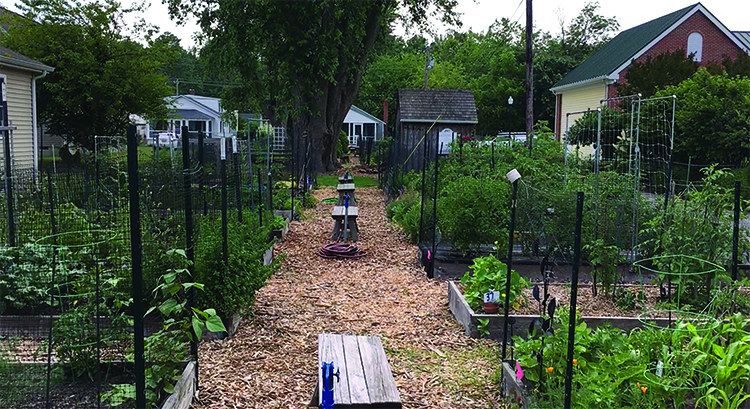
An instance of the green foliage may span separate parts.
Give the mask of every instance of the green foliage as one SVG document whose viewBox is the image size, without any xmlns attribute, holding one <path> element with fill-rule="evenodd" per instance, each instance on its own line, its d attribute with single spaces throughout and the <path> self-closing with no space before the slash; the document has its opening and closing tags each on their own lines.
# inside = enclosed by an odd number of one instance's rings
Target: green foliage
<svg viewBox="0 0 750 409">
<path fill-rule="evenodd" d="M 344 155 L 349 153 L 349 141 L 347 135 L 345 134 L 347 133 L 342 130 L 339 134 L 338 138 L 337 151 L 337 156 L 340 157 Z"/>
<path fill-rule="evenodd" d="M 508 296 L 511 308 L 516 309 L 526 301 L 522 289 L 530 287 L 529 281 L 519 275 L 515 270 L 511 270 L 510 294 L 505 294 L 507 271 L 507 265 L 491 255 L 489 256 L 474 258 L 473 263 L 469 268 L 473 271 L 467 271 L 460 281 L 464 286 L 464 296 L 468 304 L 475 310 L 481 310 L 484 293 L 491 291 L 500 291 L 501 295 L 500 302 L 503 303 L 506 296 Z"/>
<path fill-rule="evenodd" d="M 750 77 L 730 77 L 725 73 L 713 75 L 705 69 L 699 69 L 693 76 L 677 85 L 669 87 L 656 96 L 676 95 L 678 103 L 675 119 L 676 134 L 674 149 L 675 161 L 686 162 L 691 156 L 693 163 L 706 163 L 739 164 L 742 159 L 750 155 L 750 141 L 747 137 L 750 126 Z"/>
<path fill-rule="evenodd" d="M 262 266 L 262 255 L 271 245 L 268 241 L 271 224 L 267 222 L 260 228 L 256 223 L 257 215 L 253 216 L 250 212 L 246 212 L 244 219 L 248 223 L 240 224 L 232 217 L 228 222 L 228 264 L 224 263 L 222 247 L 221 219 L 209 216 L 202 219 L 200 223 L 196 255 L 196 282 L 211 283 L 199 297 L 198 305 L 203 308 L 208 305 L 215 308 L 221 316 L 228 316 L 236 312 L 242 312 L 253 305 L 255 291 L 264 286 L 265 280 L 279 267 L 276 262 L 268 266 Z"/>
<path fill-rule="evenodd" d="M 645 223 L 641 248 L 648 256 L 660 255 L 654 260 L 655 268 L 663 279 L 668 275 L 673 275 L 673 282 L 678 283 L 681 290 L 683 302 L 697 306 L 705 305 L 710 300 L 711 288 L 714 279 L 726 273 L 722 270 L 718 272 L 716 265 L 721 266 L 730 262 L 732 251 L 732 227 L 733 191 L 725 186 L 723 181 L 731 177 L 731 173 L 712 167 L 701 169 L 704 174 L 702 190 L 690 189 L 684 193 L 685 198 L 678 198 L 668 204 L 666 212 L 658 214 Z M 746 231 L 742 231 L 738 245 L 741 253 L 750 248 L 750 239 Z"/>
<path fill-rule="evenodd" d="M 50 292 L 53 288 L 52 275 L 52 249 L 46 246 L 40 246 L 28 244 L 19 248 L 5 248 L 0 251 L 0 314 L 11 312 L 20 312 L 35 313 L 46 306 L 50 306 Z M 66 271 L 59 268 L 57 280 L 65 282 Z"/>
<path fill-rule="evenodd" d="M 479 177 L 458 177 L 448 182 L 441 192 L 438 202 L 438 217 L 440 221 L 439 226 L 444 237 L 449 238 L 453 245 L 461 249 L 469 249 L 473 244 L 490 243 L 505 240 L 507 236 L 507 222 L 506 215 L 510 186 L 506 179 Z"/>
<path fill-rule="evenodd" d="M 119 4 L 111 0 L 83 5 L 66 1 L 45 2 L 23 0 L 21 7 L 29 18 L 34 18 L 38 25 L 16 21 L 9 24 L 8 35 L 2 35 L 2 45 L 56 68 L 39 82 L 38 97 L 39 113 L 50 133 L 64 137 L 68 142 L 94 148 L 94 135 L 122 135 L 131 122 L 130 115 L 134 114 L 157 119 L 165 117 L 168 111 L 163 98 L 171 93 L 165 77 L 158 72 L 165 62 L 159 50 L 142 46 L 137 39 L 126 35 L 120 19 L 125 11 Z"/>
<path fill-rule="evenodd" d="M 632 62 L 626 73 L 624 82 L 616 85 L 619 95 L 635 95 L 640 93 L 645 98 L 649 98 L 668 86 L 676 86 L 693 75 L 698 69 L 699 63 L 693 60 L 692 55 L 687 55 L 684 49 L 679 49 L 674 51 L 646 57 L 645 61 L 641 62 L 636 60 Z"/>
<path fill-rule="evenodd" d="M 421 197 L 419 193 L 415 191 L 410 191 L 398 197 L 386 206 L 386 213 L 387 217 L 400 225 L 403 229 L 410 243 L 416 244 L 419 237 L 419 229 L 421 202 Z"/>
<path fill-rule="evenodd" d="M 273 223 L 272 228 L 275 229 L 282 229 L 287 226 L 286 225 L 286 220 L 283 216 L 279 215 L 274 215 Z"/>
<path fill-rule="evenodd" d="M 619 255 L 620 251 L 618 247 L 614 245 L 606 245 L 603 239 L 597 239 L 588 244 L 583 247 L 583 251 L 587 254 L 587 259 L 593 268 L 594 294 L 596 297 L 596 287 L 597 279 L 599 279 L 603 285 L 605 294 L 609 293 L 612 285 L 615 281 L 616 277 L 616 271 L 618 264 L 624 259 Z"/>
</svg>

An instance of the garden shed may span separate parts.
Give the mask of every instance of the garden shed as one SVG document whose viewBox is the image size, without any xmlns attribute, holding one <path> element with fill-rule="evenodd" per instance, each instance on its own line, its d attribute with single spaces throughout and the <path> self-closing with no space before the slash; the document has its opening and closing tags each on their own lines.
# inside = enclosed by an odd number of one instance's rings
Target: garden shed
<svg viewBox="0 0 750 409">
<path fill-rule="evenodd" d="M 426 158 L 434 158 L 434 152 L 440 148 L 435 143 L 443 143 L 442 153 L 447 153 L 449 143 L 454 139 L 460 137 L 473 137 L 477 123 L 477 112 L 473 93 L 469 90 L 429 89 L 400 89 L 398 93 L 398 107 L 396 120 L 399 144 L 399 157 L 403 163 L 405 171 L 421 168 L 423 163 L 425 148 L 420 142 L 424 138 L 428 154 Z"/>
</svg>

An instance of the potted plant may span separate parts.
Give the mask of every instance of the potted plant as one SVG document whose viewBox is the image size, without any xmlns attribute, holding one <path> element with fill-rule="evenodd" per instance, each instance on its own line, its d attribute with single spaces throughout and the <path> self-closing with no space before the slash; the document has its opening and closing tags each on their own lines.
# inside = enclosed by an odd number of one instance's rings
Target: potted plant
<svg viewBox="0 0 750 409">
<path fill-rule="evenodd" d="M 461 280 L 464 287 L 464 296 L 468 304 L 476 311 L 480 310 L 480 305 L 485 313 L 498 313 L 500 303 L 504 303 L 505 297 L 509 297 L 509 302 L 512 308 L 518 308 L 524 301 L 523 289 L 529 287 L 530 283 L 518 274 L 515 270 L 511 270 L 510 294 L 505 294 L 507 270 L 507 265 L 492 255 L 488 256 L 475 258 L 473 264 L 469 267 L 472 271 L 467 271 Z"/>
</svg>

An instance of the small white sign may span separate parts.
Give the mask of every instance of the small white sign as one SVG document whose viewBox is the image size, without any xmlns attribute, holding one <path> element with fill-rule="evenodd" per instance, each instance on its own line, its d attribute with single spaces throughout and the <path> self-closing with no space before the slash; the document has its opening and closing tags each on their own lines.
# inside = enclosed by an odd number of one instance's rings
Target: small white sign
<svg viewBox="0 0 750 409">
<path fill-rule="evenodd" d="M 656 369 L 656 376 L 661 378 L 663 375 L 663 373 L 664 365 L 662 361 L 658 361 Z"/>
<path fill-rule="evenodd" d="M 484 293 L 484 302 L 487 303 L 495 303 L 499 302 L 500 296 L 500 292 L 498 291 L 492 291 Z"/>
<path fill-rule="evenodd" d="M 220 147 L 221 160 L 226 160 L 226 141 L 225 137 L 220 139 L 221 143 L 220 142 L 221 149 Z"/>
<path fill-rule="evenodd" d="M 238 145 L 237 138 L 236 136 L 232 136 L 232 149 L 233 154 L 237 154 L 238 152 Z"/>
</svg>

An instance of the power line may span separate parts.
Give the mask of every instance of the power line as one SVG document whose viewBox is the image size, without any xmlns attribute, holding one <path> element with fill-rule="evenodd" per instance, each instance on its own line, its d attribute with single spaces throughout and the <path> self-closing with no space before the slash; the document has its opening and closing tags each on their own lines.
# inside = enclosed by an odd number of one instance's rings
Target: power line
<svg viewBox="0 0 750 409">
<path fill-rule="evenodd" d="M 523 4 L 524 0 L 520 0 L 518 5 L 514 12 L 512 14 L 510 18 L 509 17 L 509 21 L 513 21 L 514 19 L 515 14 L 517 13 L 520 8 L 521 5 Z"/>
</svg>

